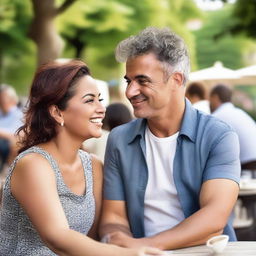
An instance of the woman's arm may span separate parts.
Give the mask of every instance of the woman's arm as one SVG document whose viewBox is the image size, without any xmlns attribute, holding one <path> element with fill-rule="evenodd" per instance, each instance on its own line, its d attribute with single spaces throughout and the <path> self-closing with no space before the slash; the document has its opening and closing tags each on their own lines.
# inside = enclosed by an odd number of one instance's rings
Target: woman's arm
<svg viewBox="0 0 256 256">
<path fill-rule="evenodd" d="M 95 256 L 135 256 L 144 255 L 146 252 L 152 255 L 160 255 L 160 252 L 153 249 L 127 249 L 111 245 L 104 244 L 97 242 L 82 234 L 70 229 L 57 192 L 56 185 L 55 175 L 49 163 L 41 155 L 35 154 L 30 154 L 19 160 L 11 178 L 11 191 L 13 195 L 20 204 L 28 216 L 43 241 L 52 251 L 61 256 L 78 256 L 82 255 Z"/>
</svg>

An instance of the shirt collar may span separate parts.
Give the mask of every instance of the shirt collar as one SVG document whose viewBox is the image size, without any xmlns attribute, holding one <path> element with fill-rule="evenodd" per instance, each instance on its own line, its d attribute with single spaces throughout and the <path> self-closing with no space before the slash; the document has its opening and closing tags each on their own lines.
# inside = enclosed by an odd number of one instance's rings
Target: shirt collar
<svg viewBox="0 0 256 256">
<path fill-rule="evenodd" d="M 130 138 L 128 138 L 128 143 L 130 143 L 134 141 L 137 136 L 139 136 L 143 138 L 144 138 L 145 131 L 146 127 L 147 121 L 146 119 L 137 119 L 135 122 L 135 126 L 131 134 Z"/>
<path fill-rule="evenodd" d="M 196 109 L 192 107 L 192 105 L 188 99 L 185 99 L 185 110 L 182 121 L 181 125 L 180 132 L 179 136 L 183 135 L 188 137 L 191 141 L 195 142 L 197 129 L 197 118 L 198 118 Z"/>
<path fill-rule="evenodd" d="M 187 136 L 191 141 L 195 142 L 197 126 L 197 110 L 193 108 L 189 100 L 185 99 L 185 109 L 182 121 L 180 130 L 179 137 L 182 135 Z M 134 128 L 128 141 L 130 143 L 138 136 L 144 138 L 145 134 L 146 125 L 147 123 L 146 119 L 136 119 L 136 124 Z"/>
</svg>

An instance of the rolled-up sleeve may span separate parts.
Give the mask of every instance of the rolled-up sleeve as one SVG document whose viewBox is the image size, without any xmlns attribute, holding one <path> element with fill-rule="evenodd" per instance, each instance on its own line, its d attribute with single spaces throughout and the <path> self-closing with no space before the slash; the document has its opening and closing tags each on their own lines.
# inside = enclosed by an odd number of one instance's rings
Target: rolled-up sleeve
<svg viewBox="0 0 256 256">
<path fill-rule="evenodd" d="M 211 179 L 215 179 L 219 178 L 230 179 L 238 183 L 240 179 L 241 168 L 239 156 L 239 142 L 237 134 L 233 131 L 228 131 L 221 136 L 212 146 L 209 155 L 205 170 L 204 169 L 203 180 L 204 181 Z"/>
</svg>

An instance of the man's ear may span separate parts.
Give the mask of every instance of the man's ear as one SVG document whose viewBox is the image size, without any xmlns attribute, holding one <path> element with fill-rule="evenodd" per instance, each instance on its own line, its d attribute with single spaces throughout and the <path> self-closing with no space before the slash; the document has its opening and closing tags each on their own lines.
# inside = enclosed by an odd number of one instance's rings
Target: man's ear
<svg viewBox="0 0 256 256">
<path fill-rule="evenodd" d="M 175 83 L 176 86 L 178 87 L 183 86 L 184 76 L 182 73 L 178 72 L 175 72 L 172 74 L 172 78 Z"/>
<path fill-rule="evenodd" d="M 56 105 L 51 105 L 49 108 L 49 112 L 51 116 L 55 119 L 57 123 L 62 124 L 64 122 L 63 115 L 62 113 Z"/>
</svg>

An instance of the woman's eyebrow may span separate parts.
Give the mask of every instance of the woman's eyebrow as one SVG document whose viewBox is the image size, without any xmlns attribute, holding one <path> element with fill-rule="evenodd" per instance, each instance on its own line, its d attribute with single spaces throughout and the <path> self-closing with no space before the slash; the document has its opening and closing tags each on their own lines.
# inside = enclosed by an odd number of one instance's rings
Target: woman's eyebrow
<svg viewBox="0 0 256 256">
<path fill-rule="evenodd" d="M 82 98 L 88 97 L 86 96 L 96 97 L 95 94 L 89 93 L 87 95 L 86 93 L 83 97 L 82 95 Z"/>
</svg>

